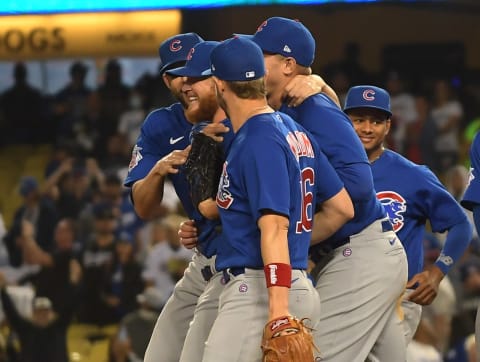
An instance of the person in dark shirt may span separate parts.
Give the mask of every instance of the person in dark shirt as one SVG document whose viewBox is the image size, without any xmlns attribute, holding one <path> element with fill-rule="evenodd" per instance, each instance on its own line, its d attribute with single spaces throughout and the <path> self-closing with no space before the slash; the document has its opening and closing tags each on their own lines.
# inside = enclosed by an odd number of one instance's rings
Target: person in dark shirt
<svg viewBox="0 0 480 362">
<path fill-rule="evenodd" d="M 19 143 L 30 144 L 34 143 L 36 144 L 51 141 L 51 134 L 48 119 L 48 103 L 40 90 L 30 85 L 28 81 L 28 70 L 26 64 L 19 62 L 14 65 L 13 72 L 14 84 L 0 95 L 0 108 L 2 109 L 5 120 L 5 128 L 0 136 L 0 143 L 13 144 Z"/>
<path fill-rule="evenodd" d="M 25 230 L 22 248 L 25 261 L 30 264 L 39 265 L 40 269 L 38 273 L 31 277 L 33 286 L 36 291 L 36 296 L 43 296 L 49 298 L 53 304 L 53 309 L 58 310 L 64 303 L 65 295 L 71 287 L 70 276 L 74 273 L 81 272 L 81 266 L 79 260 L 79 251 L 75 248 L 79 246 L 75 241 L 75 224 L 73 219 L 63 218 L 56 225 L 54 233 L 54 238 L 55 246 L 52 252 L 47 252 L 41 249 L 33 237 L 32 233 Z"/>
<path fill-rule="evenodd" d="M 71 278 L 72 286 L 69 293 L 65 296 L 63 307 L 56 312 L 52 307 L 51 301 L 45 297 L 38 297 L 34 298 L 32 306 L 32 314 L 31 318 L 24 317 L 18 311 L 7 291 L 6 286 L 6 282 L 4 276 L 0 272 L 0 294 L 4 312 L 12 330 L 17 333 L 20 343 L 20 356 L 19 360 L 23 362 L 69 362 L 66 339 L 68 327 L 72 318 L 76 294 L 74 285 L 78 282 L 78 275 Z"/>
</svg>

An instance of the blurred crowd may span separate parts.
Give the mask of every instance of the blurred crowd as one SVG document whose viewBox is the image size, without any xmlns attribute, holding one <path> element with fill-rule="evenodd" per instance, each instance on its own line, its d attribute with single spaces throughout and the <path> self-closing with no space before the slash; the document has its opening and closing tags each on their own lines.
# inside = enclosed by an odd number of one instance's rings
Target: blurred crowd
<svg viewBox="0 0 480 362">
<path fill-rule="evenodd" d="M 133 148 L 143 121 L 150 110 L 172 103 L 160 76 L 148 74 L 141 77 L 132 88 L 122 82 L 122 69 L 118 60 L 112 59 L 106 65 L 103 82 L 94 90 L 84 85 L 88 69 L 81 61 L 73 62 L 64 88 L 55 95 L 47 95 L 29 85 L 27 69 L 23 63 L 16 63 L 13 70 L 14 85 L 0 95 L 0 147 L 16 144 L 51 144 L 53 150 L 42 180 L 25 176 L 18 182 L 23 204 L 16 210 L 12 225 L 3 225 L 0 218 L 0 281 L 5 326 L 7 320 L 11 328 L 0 333 L 0 361 L 35 361 L 35 355 L 43 355 L 40 360 L 65 361 L 67 352 L 58 346 L 65 346 L 66 330 L 71 323 L 118 326 L 118 330 L 112 338 L 109 352 L 111 361 L 141 361 L 157 316 L 192 257 L 192 251 L 181 247 L 177 233 L 178 226 L 185 218 L 172 187 L 167 184 L 163 204 L 163 217 L 148 222 L 141 220 L 134 211 L 129 192 L 123 185 Z M 384 87 L 391 93 L 393 118 L 388 146 L 415 162 L 428 165 L 439 177 L 457 200 L 461 198 L 468 181 L 468 148 L 480 124 L 480 93 L 473 88 L 465 89 L 452 78 L 438 78 L 419 83 L 394 70 L 372 77 L 359 64 L 355 48 L 347 48 L 346 58 L 326 67 L 320 72 L 342 99 L 350 86 L 369 82 Z M 431 306 L 426 307 L 411 352 L 413 357 L 418 349 L 448 361 L 467 361 L 467 350 L 473 346 L 474 316 L 480 301 L 480 243 L 476 234 L 468 252 L 443 282 L 439 296 Z M 444 236 L 432 234 L 427 230 L 425 234 L 425 265 L 435 261 L 439 254 Z M 41 328 L 52 321 L 56 321 L 55 328 Z M 16 340 L 24 347 L 19 350 Z M 25 303 L 25 297 L 34 302 Z"/>
</svg>

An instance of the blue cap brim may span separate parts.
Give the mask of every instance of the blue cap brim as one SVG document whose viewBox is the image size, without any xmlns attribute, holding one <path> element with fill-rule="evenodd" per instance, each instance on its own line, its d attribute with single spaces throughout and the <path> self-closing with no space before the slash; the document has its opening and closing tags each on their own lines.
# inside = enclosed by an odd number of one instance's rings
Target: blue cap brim
<svg viewBox="0 0 480 362">
<path fill-rule="evenodd" d="M 361 108 L 366 108 L 366 109 L 370 108 L 371 109 L 375 109 L 383 112 L 389 116 L 389 118 L 392 117 L 393 114 L 389 111 L 385 110 L 384 108 L 370 105 L 356 105 L 348 107 L 347 107 L 342 111 L 346 112 L 350 110 Z"/>
<path fill-rule="evenodd" d="M 213 74 L 211 70 L 212 69 L 208 69 L 202 72 L 202 76 L 212 76 Z"/>
<path fill-rule="evenodd" d="M 240 37 L 245 38 L 251 40 L 254 38 L 254 35 L 250 34 L 244 34 L 234 33 L 233 36 L 236 37 Z"/>
<path fill-rule="evenodd" d="M 177 65 L 178 68 L 178 65 L 184 65 L 186 61 L 186 59 L 182 60 L 182 59 L 178 60 L 177 60 L 165 63 L 166 64 L 161 65 L 159 72 L 161 74 L 165 73 L 169 73 L 170 69 L 167 69 L 173 65 Z M 178 69 L 176 68 L 170 68 L 173 69 Z M 175 64 L 178 63 L 180 64 Z"/>
<path fill-rule="evenodd" d="M 175 68 L 170 70 L 167 70 L 166 73 L 178 76 L 193 77 L 200 77 L 207 76 L 204 74 L 208 69 L 204 71 L 201 71 L 184 66 L 184 67 Z"/>
</svg>

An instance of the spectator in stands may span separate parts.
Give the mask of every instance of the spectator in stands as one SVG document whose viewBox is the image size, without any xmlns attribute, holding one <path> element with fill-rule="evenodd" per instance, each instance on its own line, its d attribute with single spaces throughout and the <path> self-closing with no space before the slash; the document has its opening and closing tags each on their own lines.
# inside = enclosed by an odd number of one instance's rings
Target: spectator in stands
<svg viewBox="0 0 480 362">
<path fill-rule="evenodd" d="M 137 87 L 139 87 L 146 96 L 146 105 L 145 109 L 148 111 L 170 105 L 175 101 L 172 96 L 167 87 L 164 86 L 164 82 L 161 70 L 163 65 L 160 61 L 157 74 L 153 76 L 146 74 L 141 77 L 137 82 Z"/>
<path fill-rule="evenodd" d="M 88 99 L 92 91 L 84 84 L 88 69 L 81 61 L 75 61 L 70 68 L 70 80 L 66 86 L 55 95 L 54 114 L 56 117 L 57 126 L 56 127 L 56 142 L 67 141 L 73 142 L 75 139 L 75 128 L 87 117 L 88 111 Z"/>
<path fill-rule="evenodd" d="M 450 193 L 459 203 L 462 198 L 468 183 L 469 173 L 466 167 L 459 164 L 460 165 L 455 165 L 448 169 L 445 175 L 445 185 L 447 189 Z"/>
<path fill-rule="evenodd" d="M 117 131 L 120 115 L 127 110 L 130 94 L 130 89 L 123 83 L 122 74 L 122 65 L 115 59 L 110 59 L 107 63 L 105 69 L 105 76 L 104 83 L 98 89 L 96 93 L 99 108 L 97 128 L 99 132 L 99 137 L 97 145 L 97 155 L 101 155 L 109 137 Z"/>
<path fill-rule="evenodd" d="M 404 83 L 400 75 L 397 71 L 392 71 L 388 73 L 386 83 L 386 88 L 390 94 L 391 98 L 392 125 L 392 129 L 390 133 L 392 134 L 391 147 L 396 151 L 404 155 L 405 150 L 406 132 L 408 125 L 415 121 L 418 117 L 416 109 L 415 100 L 412 94 L 406 90 Z"/>
<path fill-rule="evenodd" d="M 6 266 L 9 265 L 9 259 L 7 247 L 3 241 L 5 236 L 7 233 L 7 231 L 2 213 L 0 210 L 0 267 Z"/>
<path fill-rule="evenodd" d="M 333 62 L 325 67 L 325 76 L 328 83 L 330 84 L 334 74 L 340 72 L 344 74 L 351 84 L 358 85 L 369 81 L 369 77 L 365 69 L 360 62 L 360 48 L 357 42 L 348 42 L 344 45 L 342 57 L 339 61 Z M 335 88 L 334 88 L 337 93 L 339 91 Z M 349 86 L 347 86 L 348 91 Z"/>
<path fill-rule="evenodd" d="M 146 349 L 152 332 L 159 314 L 163 306 L 163 297 L 161 291 L 153 287 L 147 287 L 142 293 L 137 296 L 138 308 L 124 317 L 120 323 L 119 330 L 112 343 L 112 353 L 114 362 L 130 362 L 143 361 L 144 355 Z"/>
<path fill-rule="evenodd" d="M 54 235 L 55 247 L 51 253 L 47 253 L 40 248 L 36 242 L 33 235 L 33 227 L 26 223 L 24 226 L 24 234 L 23 253 L 25 261 L 30 264 L 41 265 L 41 270 L 31 278 L 37 296 L 42 296 L 47 297 L 52 301 L 53 309 L 58 310 L 63 306 L 65 296 L 72 287 L 70 282 L 72 274 L 81 275 L 81 267 L 79 261 L 79 252 L 75 248 L 75 227 L 74 220 L 68 218 L 64 218 L 59 220 L 56 226 Z"/>
<path fill-rule="evenodd" d="M 108 204 L 112 207 L 114 214 L 117 219 L 117 227 L 115 231 L 117 233 L 124 231 L 128 232 L 136 238 L 138 230 L 142 227 L 144 223 L 135 212 L 130 197 L 128 190 L 123 185 L 122 180 L 116 173 L 106 172 L 102 187 L 93 194 L 92 203 L 86 205 L 78 217 L 79 229 L 79 240 L 84 241 L 90 234 L 93 230 L 94 218 L 92 211 L 96 204 L 103 203 Z"/>
<path fill-rule="evenodd" d="M 67 329 L 73 316 L 73 312 L 77 298 L 74 287 L 66 294 L 65 293 L 61 309 L 56 310 L 52 308 L 52 303 L 47 297 L 36 297 L 33 301 L 31 318 L 23 317 L 18 311 L 6 290 L 6 282 L 2 273 L 0 273 L 0 287 L 1 299 L 5 315 L 11 327 L 17 334 L 20 342 L 20 356 L 19 360 L 23 362 L 42 362 L 46 361 L 59 362 L 69 362 L 67 347 Z M 79 282 L 79 275 L 72 274 L 70 281 L 74 286 Z"/>
<path fill-rule="evenodd" d="M 97 158 L 99 162 L 101 168 L 106 172 L 110 172 L 119 174 L 126 174 L 128 165 L 131 158 L 132 147 L 129 145 L 128 140 L 125 134 L 115 133 L 106 138 L 105 150 Z"/>
<path fill-rule="evenodd" d="M 459 141 L 459 137 L 460 127 L 463 115 L 463 108 L 460 102 L 455 99 L 451 86 L 446 80 L 440 79 L 435 82 L 434 87 L 434 102 L 431 114 L 435 124 L 437 132 L 437 136 L 434 145 L 435 159 L 437 160 L 437 164 L 434 170 L 441 176 L 451 167 L 458 163 L 460 150 Z"/>
<path fill-rule="evenodd" d="M 442 280 L 439 286 L 436 298 L 430 305 L 423 307 L 422 314 L 422 319 L 434 332 L 432 342 L 433 347 L 442 355 L 448 350 L 451 331 L 451 324 L 453 316 L 455 312 L 456 304 L 456 295 L 452 284 L 450 275 L 446 275 Z M 434 264 L 440 255 L 442 245 L 433 234 L 427 233 L 424 239 L 424 264 L 426 268 Z"/>
<path fill-rule="evenodd" d="M 433 327 L 428 320 L 422 318 L 418 326 L 413 339 L 409 344 L 407 348 L 407 358 L 406 362 L 443 362 L 442 356 L 435 346 L 435 331 Z"/>
<path fill-rule="evenodd" d="M 60 165 L 45 181 L 43 188 L 45 193 L 51 195 L 54 199 L 59 214 L 65 217 L 77 218 L 86 205 L 92 201 L 94 189 L 103 187 L 104 175 L 96 160 L 92 158 L 85 159 L 81 157 L 65 158 Z"/>
<path fill-rule="evenodd" d="M 104 314 L 106 307 L 102 297 L 104 268 L 111 263 L 114 257 L 116 238 L 115 231 L 117 223 L 117 219 L 111 206 L 104 203 L 100 203 L 95 206 L 93 210 L 95 218 L 94 225 L 94 230 L 87 240 L 81 260 L 83 271 L 82 297 L 83 301 L 78 310 L 78 318 L 80 322 L 101 325 L 110 323 L 110 318 Z"/>
<path fill-rule="evenodd" d="M 152 231 L 152 243 L 151 248 L 147 255 L 142 276 L 147 285 L 155 287 L 163 293 L 165 303 L 172 292 L 176 282 L 183 276 L 183 273 L 193 255 L 192 251 L 184 248 L 180 243 L 178 233 L 179 224 L 187 219 L 176 214 L 172 214 L 162 219 L 158 220 L 154 223 Z"/>
<path fill-rule="evenodd" d="M 28 73 L 26 64 L 19 62 L 14 65 L 13 73 L 14 81 L 14 85 L 3 93 L 0 97 L 0 109 L 3 109 L 3 115 L 5 119 L 5 128 L 0 136 L 3 143 L 23 143 L 28 144 L 49 142 L 54 134 L 51 130 L 51 126 L 48 121 L 48 108 L 45 100 L 40 91 L 29 84 L 27 79 Z"/>
<path fill-rule="evenodd" d="M 464 296 L 462 306 L 462 312 L 470 315 L 472 322 L 475 318 L 475 316 L 477 307 L 480 303 L 480 261 L 476 258 L 472 258 L 467 260 L 459 266 L 461 280 L 463 284 L 464 292 Z"/>
<path fill-rule="evenodd" d="M 147 113 L 145 95 L 143 91 L 140 87 L 135 87 L 130 96 L 128 110 L 121 114 L 118 126 L 118 133 L 126 139 L 128 143 L 128 148 L 129 152 L 133 148 L 140 133 L 140 130 Z"/>
<path fill-rule="evenodd" d="M 450 342 L 450 348 L 445 360 L 447 362 L 472 362 L 477 361 L 474 335 L 475 329 L 475 318 L 478 304 L 480 303 L 480 258 L 469 251 L 464 257 L 458 268 L 462 290 L 460 291 L 461 299 L 459 305 L 459 310 L 452 323 L 452 334 Z"/>
<path fill-rule="evenodd" d="M 436 127 L 431 116 L 430 109 L 430 104 L 428 98 L 424 95 L 417 95 L 415 98 L 415 103 L 417 118 L 412 122 L 407 124 L 405 142 L 405 154 L 408 159 L 418 164 L 422 164 L 426 165 L 433 170 L 435 166 L 433 147 L 436 135 Z"/>
<path fill-rule="evenodd" d="M 75 146 L 70 143 L 72 142 L 62 141 L 57 143 L 56 143 L 53 149 L 49 159 L 45 167 L 44 177 L 47 179 L 51 176 L 52 173 L 56 171 L 65 160 L 69 159 L 73 159 L 77 153 Z"/>
<path fill-rule="evenodd" d="M 22 242 L 22 222 L 25 220 L 30 222 L 34 227 L 34 236 L 39 246 L 46 251 L 51 251 L 53 244 L 53 233 L 58 218 L 57 210 L 50 200 L 44 197 L 40 190 L 39 184 L 36 178 L 31 176 L 26 176 L 21 179 L 19 187 L 19 191 L 23 199 L 23 204 L 16 210 L 11 228 L 4 239 L 12 266 L 19 266 L 22 262 L 22 250 L 20 246 Z"/>
<path fill-rule="evenodd" d="M 103 284 L 101 292 L 101 300 L 104 306 L 104 316 L 103 314 L 104 323 L 109 324 L 117 323 L 128 313 L 132 312 L 136 307 L 136 297 L 143 289 L 143 283 L 141 277 L 141 266 L 136 261 L 134 257 L 133 238 L 127 233 L 123 233 L 116 239 L 113 258 L 110 262 L 105 264 L 102 271 L 102 280 Z"/>
</svg>

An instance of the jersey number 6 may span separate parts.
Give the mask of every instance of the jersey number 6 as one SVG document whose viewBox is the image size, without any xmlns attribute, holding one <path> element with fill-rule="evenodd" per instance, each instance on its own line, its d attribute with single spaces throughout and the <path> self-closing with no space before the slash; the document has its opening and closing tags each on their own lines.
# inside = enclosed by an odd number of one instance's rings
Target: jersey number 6
<svg viewBox="0 0 480 362">
<path fill-rule="evenodd" d="M 306 168 L 302 170 L 301 175 L 300 187 L 301 189 L 301 220 L 296 222 L 296 233 L 311 232 L 312 228 L 313 199 L 313 194 L 312 190 L 314 185 L 314 170 L 311 168 Z"/>
</svg>

